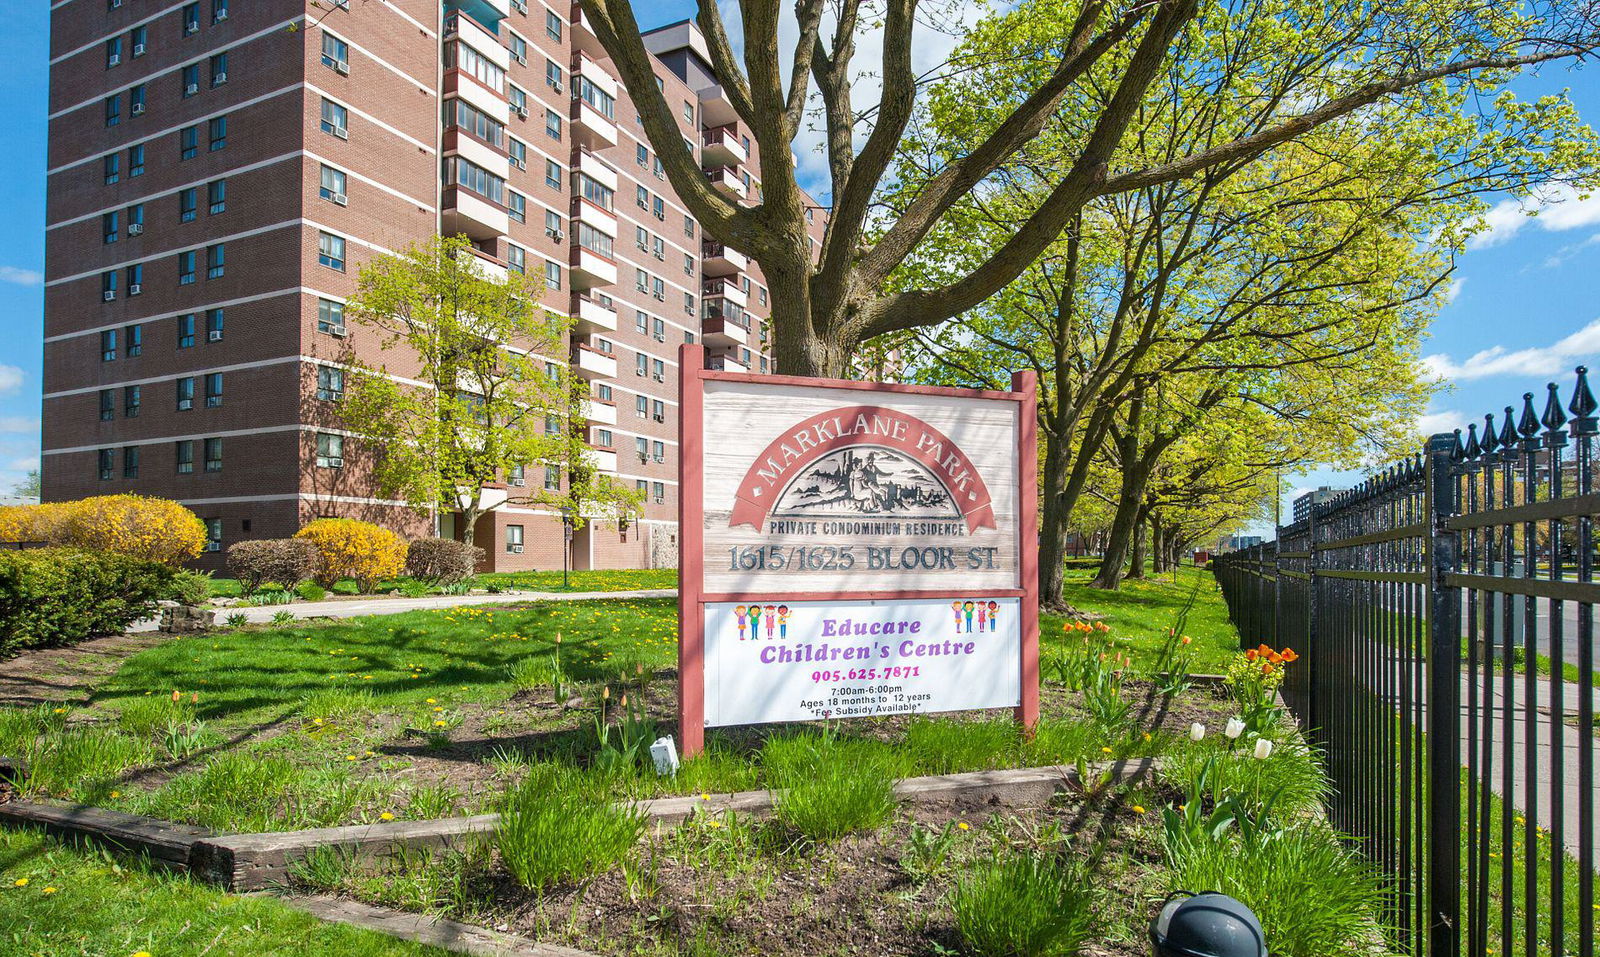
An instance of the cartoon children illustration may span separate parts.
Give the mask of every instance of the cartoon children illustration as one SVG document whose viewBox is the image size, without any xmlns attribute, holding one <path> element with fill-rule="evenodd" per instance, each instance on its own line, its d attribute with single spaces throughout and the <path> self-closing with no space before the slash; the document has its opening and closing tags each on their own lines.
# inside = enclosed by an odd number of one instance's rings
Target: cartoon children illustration
<svg viewBox="0 0 1600 957">
<path fill-rule="evenodd" d="M 989 622 L 990 632 L 997 631 L 998 602 L 992 600 L 988 602 Z"/>
<path fill-rule="evenodd" d="M 987 606 L 981 601 L 977 603 L 978 623 L 978 630 L 980 633 L 987 630 Z"/>
<path fill-rule="evenodd" d="M 746 622 L 746 606 L 740 605 L 735 608 L 736 617 L 739 633 L 739 637 L 741 641 L 745 640 Z"/>
<path fill-rule="evenodd" d="M 752 641 L 758 636 L 760 621 L 762 614 L 762 606 L 758 604 L 753 604 L 749 606 L 749 617 Z"/>
<path fill-rule="evenodd" d="M 766 636 L 768 640 L 772 640 L 774 631 L 776 615 L 776 609 L 774 605 L 769 604 L 765 606 L 766 630 Z"/>
<path fill-rule="evenodd" d="M 961 631 L 962 609 L 962 605 L 960 600 L 952 601 L 951 605 L 955 618 L 956 626 L 955 630 L 958 635 Z"/>
<path fill-rule="evenodd" d="M 963 604 L 962 609 L 964 613 L 966 627 L 966 631 L 970 634 L 973 630 L 973 620 L 974 610 L 976 606 L 973 601 L 969 600 Z"/>
<path fill-rule="evenodd" d="M 779 627 L 779 635 L 780 639 L 786 638 L 787 626 L 787 622 L 790 611 L 789 607 L 786 605 L 780 605 L 776 608 Z"/>
</svg>

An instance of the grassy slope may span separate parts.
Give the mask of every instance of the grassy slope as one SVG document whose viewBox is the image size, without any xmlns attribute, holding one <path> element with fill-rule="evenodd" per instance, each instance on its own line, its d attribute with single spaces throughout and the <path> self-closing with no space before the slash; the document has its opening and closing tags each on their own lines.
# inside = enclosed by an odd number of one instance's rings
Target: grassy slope
<svg viewBox="0 0 1600 957">
<path fill-rule="evenodd" d="M 220 957 L 371 957 L 441 955 L 445 952 L 338 925 L 327 924 L 268 898 L 233 896 L 149 869 L 136 861 L 72 849 L 32 832 L 0 831 L 0 952 L 9 955 L 124 957 L 142 951 L 156 957 L 205 954 Z"/>
<path fill-rule="evenodd" d="M 1192 596 L 1194 602 L 1181 631 L 1194 639 L 1190 647 L 1195 655 L 1192 671 L 1217 674 L 1225 670 L 1228 658 L 1239 650 L 1239 639 L 1213 575 L 1208 570 L 1184 567 L 1160 577 L 1125 582 L 1114 592 L 1087 587 L 1095 570 L 1067 568 L 1064 599 L 1075 608 L 1101 615 L 1117 640 L 1126 643 L 1137 667 L 1152 664 L 1169 629 L 1176 626 Z M 1064 619 L 1044 614 L 1041 625 L 1046 645 L 1059 634 Z"/>
</svg>

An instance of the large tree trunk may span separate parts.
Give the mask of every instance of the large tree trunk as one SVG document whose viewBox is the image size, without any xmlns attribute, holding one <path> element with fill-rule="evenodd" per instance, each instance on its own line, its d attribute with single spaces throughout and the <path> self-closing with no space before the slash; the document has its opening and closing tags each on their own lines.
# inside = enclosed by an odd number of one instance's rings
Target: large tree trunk
<svg viewBox="0 0 1600 957">
<path fill-rule="evenodd" d="M 1065 474 L 1060 462 L 1062 452 L 1057 442 L 1047 440 L 1042 493 L 1043 504 L 1039 546 L 1039 592 L 1041 604 L 1053 608 L 1065 608 L 1063 570 L 1070 508 L 1065 495 Z"/>
<path fill-rule="evenodd" d="M 1148 519 L 1148 506 L 1141 506 L 1134 524 L 1128 568 L 1123 576 L 1125 580 L 1139 580 L 1145 578 L 1145 567 L 1150 544 L 1145 533 L 1146 527 L 1154 524 Z"/>
<path fill-rule="evenodd" d="M 1169 557 L 1170 549 L 1168 538 L 1168 532 L 1158 516 L 1153 514 L 1149 523 L 1151 540 L 1150 547 L 1152 570 L 1158 577 L 1170 569 Z"/>
</svg>

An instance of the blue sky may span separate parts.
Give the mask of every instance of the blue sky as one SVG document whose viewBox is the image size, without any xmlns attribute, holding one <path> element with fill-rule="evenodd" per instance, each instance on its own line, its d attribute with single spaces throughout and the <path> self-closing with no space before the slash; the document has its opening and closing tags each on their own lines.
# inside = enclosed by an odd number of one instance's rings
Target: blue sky
<svg viewBox="0 0 1600 957">
<path fill-rule="evenodd" d="M 1452 388 L 1435 397 L 1422 431 L 1445 430 L 1519 401 L 1522 391 L 1537 391 L 1552 378 L 1569 391 L 1571 367 L 1581 362 L 1600 366 L 1600 197 L 1554 205 L 1530 221 L 1510 209 L 1497 209 L 1490 217 L 1496 228 L 1459 259 L 1456 295 L 1435 323 L 1424 351 L 1430 364 L 1453 380 Z M 39 436 L 48 23 L 47 3 L 1 0 L 11 28 L 0 35 L 0 123 L 11 141 L 0 182 L 0 342 L 0 479 L 0 496 L 38 462 Z M 1592 124 L 1600 123 L 1600 85 L 1591 74 L 1552 69 L 1517 84 L 1524 97 L 1571 87 L 1582 113 Z M 647 27 L 692 15 L 688 0 L 656 0 L 638 6 Z M 1288 479 L 1292 491 L 1321 484 L 1349 484 L 1360 477 L 1318 471 Z M 941 37 L 919 45 L 918 60 L 941 58 Z M 820 171 L 813 157 L 801 150 L 802 171 Z M 873 56 L 875 49 L 864 45 L 860 55 Z"/>
</svg>

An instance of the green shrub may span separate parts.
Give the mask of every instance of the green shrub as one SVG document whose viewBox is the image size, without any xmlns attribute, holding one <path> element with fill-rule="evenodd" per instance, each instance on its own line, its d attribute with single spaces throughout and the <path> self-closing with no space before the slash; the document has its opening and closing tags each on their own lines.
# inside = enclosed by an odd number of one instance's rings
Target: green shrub
<svg viewBox="0 0 1600 957">
<path fill-rule="evenodd" d="M 1029 851 L 1011 851 L 979 863 L 958 881 L 950 898 L 959 934 L 967 952 L 979 957 L 1066 957 L 1077 953 L 1088 935 L 1092 891 L 1089 881 L 1079 870 L 1056 856 L 1048 856 Z"/>
<path fill-rule="evenodd" d="M 839 740 L 829 728 L 820 733 L 806 732 L 793 737 L 768 739 L 760 755 L 770 786 L 778 790 L 774 809 L 777 819 L 790 829 L 815 840 L 828 840 L 853 832 L 878 828 L 892 819 L 896 806 L 893 790 L 896 769 L 887 750 L 876 742 Z"/>
<path fill-rule="evenodd" d="M 211 574 L 183 569 L 179 569 L 174 574 L 170 597 L 186 606 L 198 606 L 206 604 L 209 600 L 212 592 L 211 583 Z"/>
<path fill-rule="evenodd" d="M 408 576 L 430 585 L 437 585 L 458 583 L 472 576 L 485 557 L 484 549 L 468 543 L 442 538 L 425 538 L 411 542 L 407 553 L 405 569 Z"/>
<path fill-rule="evenodd" d="M 173 570 L 157 563 L 109 553 L 90 553 L 61 548 L 0 552 L 0 653 L 45 646 L 71 644 L 102 635 L 121 633 L 129 624 L 153 614 L 156 602 L 172 593 Z"/>
<path fill-rule="evenodd" d="M 628 856 L 644 832 L 647 821 L 643 813 L 633 807 L 610 803 L 600 788 L 573 769 L 555 765 L 540 765 L 507 796 L 497 832 L 497 841 L 503 864 L 520 885 L 537 891 L 619 867 Z"/>
<path fill-rule="evenodd" d="M 328 594 L 327 589 L 313 581 L 301 582 L 294 590 L 294 593 L 303 600 L 308 602 L 325 600 Z"/>
</svg>

